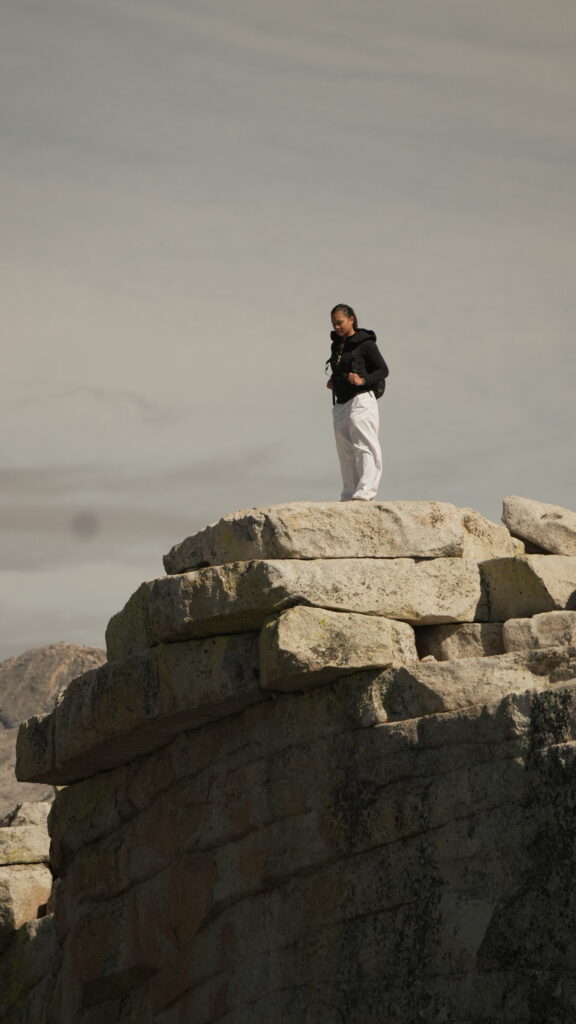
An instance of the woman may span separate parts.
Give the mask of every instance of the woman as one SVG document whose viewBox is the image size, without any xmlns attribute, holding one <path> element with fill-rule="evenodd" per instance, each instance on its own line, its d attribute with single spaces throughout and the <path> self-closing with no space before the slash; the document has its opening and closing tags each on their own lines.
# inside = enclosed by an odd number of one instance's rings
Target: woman
<svg viewBox="0 0 576 1024">
<path fill-rule="evenodd" d="M 381 451 L 378 437 L 379 421 L 377 399 L 383 392 L 385 379 L 390 372 L 377 346 L 375 332 L 358 328 L 356 315 L 352 307 L 338 303 L 331 312 L 333 330 L 331 334 L 332 347 L 329 361 L 332 373 L 327 385 L 333 392 L 333 410 L 336 445 L 340 463 L 343 485 L 341 500 L 371 500 L 375 497 L 381 477 L 382 465 Z"/>
</svg>

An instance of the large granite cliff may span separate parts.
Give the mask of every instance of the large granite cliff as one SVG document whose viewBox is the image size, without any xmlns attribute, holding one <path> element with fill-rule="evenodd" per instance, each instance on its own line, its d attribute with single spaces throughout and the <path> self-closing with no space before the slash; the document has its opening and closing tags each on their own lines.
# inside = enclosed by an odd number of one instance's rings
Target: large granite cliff
<svg viewBox="0 0 576 1024">
<path fill-rule="evenodd" d="M 51 868 L 56 883 L 44 917 L 16 929 L 0 964 L 5 1024 L 416 1024 L 565 1024 L 576 1021 L 574 897 L 576 825 L 576 515 L 521 498 L 505 502 L 505 527 L 490 523 L 474 511 L 434 502 L 298 504 L 239 512 L 178 545 L 165 557 L 166 576 L 144 583 L 108 625 L 108 663 L 73 680 L 50 714 L 29 719 L 19 730 L 18 778 L 61 787 L 50 814 Z"/>
</svg>

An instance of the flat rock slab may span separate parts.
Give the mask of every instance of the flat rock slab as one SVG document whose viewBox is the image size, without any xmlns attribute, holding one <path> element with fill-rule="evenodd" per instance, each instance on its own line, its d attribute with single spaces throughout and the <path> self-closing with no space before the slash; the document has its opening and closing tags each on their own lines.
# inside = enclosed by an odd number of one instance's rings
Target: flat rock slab
<svg viewBox="0 0 576 1024">
<path fill-rule="evenodd" d="M 511 618 L 529 617 L 543 612 L 565 609 L 576 609 L 576 557 L 556 555 L 537 555 L 532 554 L 481 562 L 481 570 L 488 608 L 488 618 L 492 621 L 505 621 Z"/>
<path fill-rule="evenodd" d="M 365 559 L 278 560 L 243 562 L 207 568 L 185 574 L 164 577 L 142 585 L 121 611 L 109 623 L 106 636 L 109 660 L 123 659 L 132 653 L 157 643 L 201 636 L 258 630 L 272 614 L 298 604 L 404 620 L 412 624 L 473 620 L 488 617 L 483 605 L 479 567 L 476 563 L 462 558 L 441 558 L 416 562 L 411 559 Z"/>
<path fill-rule="evenodd" d="M 5 817 L 0 823 L 0 827 L 31 825 L 42 826 L 46 831 L 48 818 L 51 807 L 51 803 L 47 801 L 41 801 L 31 802 L 18 803 Z"/>
<path fill-rule="evenodd" d="M 238 712 L 253 703 L 268 697 L 259 684 L 258 637 L 253 634 L 229 637 L 222 636 L 172 645 L 161 645 L 120 662 L 111 662 L 74 680 L 50 715 L 32 717 L 22 724 L 18 738 L 16 771 L 19 780 L 49 782 L 54 785 L 63 785 L 125 763 L 165 744 L 180 732 Z"/>
<path fill-rule="evenodd" d="M 512 534 L 553 554 L 576 556 L 576 512 L 562 507 L 516 496 L 509 496 L 504 499 L 502 519 Z"/>
<path fill-rule="evenodd" d="M 53 788 L 45 784 L 18 783 L 15 776 L 16 748 L 18 726 L 7 729 L 0 728 L 0 825 L 13 823 L 9 819 L 15 807 L 24 801 L 52 801 L 54 797 L 54 792 Z"/>
<path fill-rule="evenodd" d="M 52 874 L 47 866 L 39 864 L 21 865 L 0 866 L 0 953 L 8 946 L 16 930 L 25 923 L 37 918 L 39 908 L 47 903 L 52 888 Z"/>
<path fill-rule="evenodd" d="M 413 630 L 408 624 L 381 617 L 331 611 L 303 606 L 296 606 L 267 621 L 260 632 L 261 686 L 284 691 L 307 688 L 330 682 L 342 675 L 376 667 L 386 667 L 392 664 L 401 665 L 418 659 Z"/>
<path fill-rule="evenodd" d="M 164 559 L 165 572 L 172 574 L 190 571 L 200 567 L 257 559 L 274 559 L 452 557 L 489 558 L 515 554 L 524 549 L 504 528 L 489 521 L 472 509 L 459 509 L 449 503 L 397 501 L 388 503 L 331 502 L 327 503 L 302 502 L 237 511 L 174 546 Z"/>
<path fill-rule="evenodd" d="M 505 653 L 502 635 L 502 623 L 492 622 L 449 624 L 419 627 L 416 632 L 416 643 L 420 658 L 432 656 L 439 661 L 467 658 L 475 658 Z"/>
<path fill-rule="evenodd" d="M 382 702 L 390 722 L 457 710 L 471 705 L 492 703 L 509 694 L 535 690 L 540 691 L 576 678 L 576 648 L 549 648 L 536 651 L 508 653 L 501 655 L 441 662 L 419 662 L 397 669 L 389 669 L 381 678 L 383 695 Z"/>
<path fill-rule="evenodd" d="M 576 611 L 555 611 L 535 615 L 531 618 L 509 619 L 503 626 L 503 641 L 506 651 L 519 651 L 534 648 L 557 646 L 576 646 Z"/>
<path fill-rule="evenodd" d="M 43 825 L 17 825 L 0 828 L 0 865 L 45 863 L 49 861 L 49 840 L 47 826 Z"/>
</svg>

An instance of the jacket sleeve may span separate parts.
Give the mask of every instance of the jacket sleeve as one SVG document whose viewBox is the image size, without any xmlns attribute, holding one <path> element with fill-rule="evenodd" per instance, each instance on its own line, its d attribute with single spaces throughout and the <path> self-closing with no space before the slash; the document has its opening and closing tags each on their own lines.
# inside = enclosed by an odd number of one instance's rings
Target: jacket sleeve
<svg viewBox="0 0 576 1024">
<path fill-rule="evenodd" d="M 366 373 L 363 374 L 366 386 L 374 386 L 378 381 L 388 377 L 389 371 L 386 363 L 377 346 L 376 342 L 370 341 L 366 346 L 364 354 L 365 358 Z"/>
</svg>

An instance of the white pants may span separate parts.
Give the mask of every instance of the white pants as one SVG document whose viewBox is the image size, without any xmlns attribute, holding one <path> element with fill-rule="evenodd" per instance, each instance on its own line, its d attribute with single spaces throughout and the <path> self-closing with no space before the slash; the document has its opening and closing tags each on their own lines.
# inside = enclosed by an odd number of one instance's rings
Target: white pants
<svg viewBox="0 0 576 1024">
<path fill-rule="evenodd" d="M 341 501 L 353 499 L 368 500 L 375 498 L 382 472 L 382 459 L 378 435 L 379 425 L 379 416 L 377 400 L 372 392 L 363 392 L 345 403 L 333 405 L 334 426 L 336 445 L 340 463 L 343 486 Z"/>
</svg>

